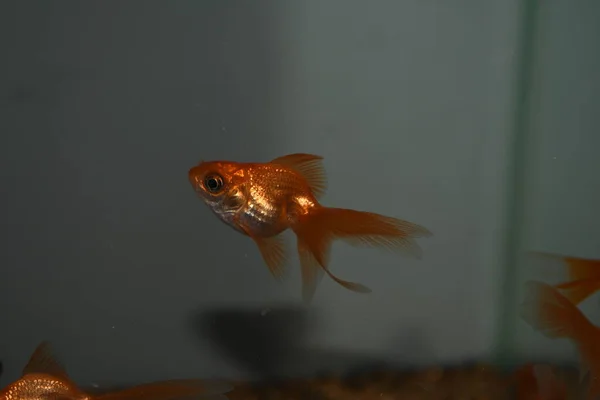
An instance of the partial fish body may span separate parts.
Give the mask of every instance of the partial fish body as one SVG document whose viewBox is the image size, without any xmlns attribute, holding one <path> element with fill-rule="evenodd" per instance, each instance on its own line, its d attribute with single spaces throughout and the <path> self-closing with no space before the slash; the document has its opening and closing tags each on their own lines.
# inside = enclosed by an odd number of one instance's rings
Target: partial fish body
<svg viewBox="0 0 600 400">
<path fill-rule="evenodd" d="M 575 344 L 581 357 L 580 372 L 582 379 L 589 371 L 590 375 L 587 399 L 594 399 L 600 395 L 600 329 L 591 323 L 580 310 L 555 287 L 541 282 L 531 281 L 526 283 L 527 293 L 521 308 L 521 317 L 535 329 L 550 338 L 568 338 Z"/>
<path fill-rule="evenodd" d="M 135 386 L 128 389 L 96 396 L 91 395 L 78 388 L 76 384 L 72 382 L 66 371 L 53 355 L 50 346 L 47 342 L 43 342 L 36 349 L 24 370 L 20 379 L 10 384 L 0 391 L 0 400 L 144 400 L 188 400 L 197 399 L 224 400 L 228 399 L 222 395 L 231 390 L 232 386 L 223 382 L 198 380 L 173 380 Z"/>
<path fill-rule="evenodd" d="M 258 247 L 265 262 L 273 275 L 279 279 L 283 276 L 287 256 L 284 243 L 280 234 L 289 228 L 297 235 L 297 249 L 301 263 L 303 283 L 303 297 L 307 302 L 312 298 L 321 270 L 342 286 L 357 292 L 370 292 L 368 288 L 360 284 L 340 279 L 328 270 L 329 253 L 332 242 L 338 238 L 354 245 L 376 246 L 395 250 L 416 258 L 421 258 L 421 249 L 413 239 L 432 235 L 426 228 L 406 221 L 373 213 L 337 208 L 323 207 L 318 200 L 328 187 L 321 156 L 297 153 L 277 158 L 267 163 L 240 163 L 228 161 L 202 162 L 189 170 L 188 177 L 196 192 L 221 220 L 236 230 L 252 238 Z"/>
</svg>

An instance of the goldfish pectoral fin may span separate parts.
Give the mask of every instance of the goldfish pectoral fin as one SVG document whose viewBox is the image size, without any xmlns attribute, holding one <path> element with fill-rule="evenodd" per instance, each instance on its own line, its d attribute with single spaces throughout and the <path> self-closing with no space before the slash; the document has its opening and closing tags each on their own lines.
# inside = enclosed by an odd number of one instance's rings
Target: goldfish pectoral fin
<svg viewBox="0 0 600 400">
<path fill-rule="evenodd" d="M 303 176 L 310 188 L 314 196 L 318 199 L 327 191 L 327 179 L 325 170 L 322 162 L 323 158 L 315 155 L 300 153 L 296 153 L 272 159 L 271 163 L 283 165 L 289 167 Z"/>
<path fill-rule="evenodd" d="M 281 234 L 276 236 L 267 238 L 252 237 L 258 247 L 263 259 L 264 260 L 273 276 L 278 280 L 282 279 L 285 273 L 285 266 L 287 258 L 285 243 Z"/>
<path fill-rule="evenodd" d="M 22 372 L 23 376 L 28 374 L 37 373 L 41 373 L 48 374 L 61 379 L 70 381 L 69 377 L 63 365 L 58 360 L 53 353 L 52 347 L 49 342 L 43 340 L 36 348 Z"/>
<path fill-rule="evenodd" d="M 307 305 L 311 303 L 318 285 L 322 278 L 323 272 L 318 263 L 309 250 L 298 242 L 298 252 L 300 260 L 302 283 L 302 292 L 303 302 Z"/>
<path fill-rule="evenodd" d="M 126 389 L 94 397 L 94 400 L 177 400 L 217 398 L 227 393 L 233 389 L 233 385 L 228 382 L 221 380 L 179 379 L 139 385 Z"/>
<path fill-rule="evenodd" d="M 566 297 L 575 305 L 577 305 L 586 299 L 594 293 L 600 289 L 600 279 L 593 278 L 591 279 L 581 279 L 556 285 L 555 287 L 561 290 L 562 294 Z"/>
</svg>

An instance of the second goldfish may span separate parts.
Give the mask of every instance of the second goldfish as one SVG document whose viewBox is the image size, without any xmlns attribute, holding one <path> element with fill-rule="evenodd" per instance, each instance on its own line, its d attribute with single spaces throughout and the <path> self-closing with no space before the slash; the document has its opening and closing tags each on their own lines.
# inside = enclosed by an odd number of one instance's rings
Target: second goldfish
<svg viewBox="0 0 600 400">
<path fill-rule="evenodd" d="M 589 373 L 589 384 L 586 390 L 587 394 L 585 398 L 589 400 L 600 398 L 600 328 L 592 324 L 588 318 L 566 297 L 555 287 L 539 281 L 527 281 L 526 286 L 526 295 L 521 307 L 520 315 L 523 320 L 546 337 L 554 339 L 565 338 L 573 342 L 577 347 L 580 357 L 580 379 Z"/>
<path fill-rule="evenodd" d="M 328 270 L 329 251 L 333 240 L 340 239 L 352 244 L 382 247 L 399 251 L 409 256 L 420 258 L 421 250 L 414 238 L 432 236 L 431 232 L 422 226 L 402 220 L 373 213 L 340 208 L 323 207 L 317 200 L 325 193 L 327 182 L 321 156 L 297 153 L 280 157 L 266 163 L 244 163 L 229 161 L 202 162 L 189 170 L 188 177 L 193 188 L 220 220 L 254 240 L 272 274 L 281 279 L 287 257 L 285 247 L 280 234 L 290 228 L 297 235 L 297 249 L 301 264 L 304 300 L 309 302 L 314 294 L 321 269 L 340 285 L 356 292 L 371 292 L 362 284 L 342 280 Z"/>
<path fill-rule="evenodd" d="M 40 343 L 30 358 L 19 379 L 0 390 L 0 400 L 144 400 L 188 400 L 192 399 L 205 400 L 228 400 L 225 394 L 234 387 L 225 381 L 192 379 L 171 380 L 139 385 L 125 389 L 106 393 L 99 395 L 92 395 L 82 390 L 71 379 L 63 366 L 54 355 L 49 343 L 45 341 Z"/>
</svg>

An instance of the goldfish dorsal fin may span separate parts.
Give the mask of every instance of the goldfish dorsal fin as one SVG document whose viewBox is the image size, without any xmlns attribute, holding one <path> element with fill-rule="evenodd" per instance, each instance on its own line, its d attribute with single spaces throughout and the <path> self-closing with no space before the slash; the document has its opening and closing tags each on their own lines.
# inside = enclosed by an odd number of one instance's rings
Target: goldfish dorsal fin
<svg viewBox="0 0 600 400">
<path fill-rule="evenodd" d="M 294 170 L 300 174 L 305 178 L 315 197 L 318 198 L 324 194 L 327 188 L 327 179 L 325 170 L 322 161 L 324 157 L 303 153 L 296 153 L 276 158 L 270 163 L 284 165 Z"/>
<path fill-rule="evenodd" d="M 38 346 L 30 358 L 28 363 L 23 370 L 22 375 L 25 375 L 35 373 L 42 373 L 51 375 L 64 380 L 69 380 L 68 374 L 63 366 L 54 355 L 49 342 L 43 341 Z"/>
</svg>

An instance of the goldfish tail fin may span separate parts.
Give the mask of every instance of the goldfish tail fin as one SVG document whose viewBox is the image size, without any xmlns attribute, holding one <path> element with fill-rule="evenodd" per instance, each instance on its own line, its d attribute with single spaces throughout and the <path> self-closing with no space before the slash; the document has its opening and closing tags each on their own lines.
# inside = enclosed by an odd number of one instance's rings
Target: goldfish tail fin
<svg viewBox="0 0 600 400">
<path fill-rule="evenodd" d="M 300 257 L 303 274 L 313 281 L 304 280 L 305 289 L 314 293 L 314 283 L 313 272 L 319 266 L 335 281 L 348 289 L 356 292 L 367 293 L 372 291 L 364 285 L 343 280 L 333 275 L 328 269 L 329 256 L 332 240 L 341 239 L 353 245 L 364 245 L 372 247 L 380 247 L 394 250 L 415 258 L 421 258 L 422 252 L 414 238 L 432 236 L 431 232 L 421 226 L 405 221 L 373 213 L 337 208 L 319 207 L 312 210 L 306 215 L 301 216 L 296 224 L 292 227 L 298 238 L 298 250 Z"/>
<path fill-rule="evenodd" d="M 94 396 L 94 400 L 188 400 L 197 399 L 216 400 L 220 399 L 227 400 L 225 394 L 233 389 L 233 385 L 227 382 L 219 380 L 181 379 L 179 380 L 172 380 L 140 385 L 126 389 L 97 396 Z"/>
<path fill-rule="evenodd" d="M 340 239 L 354 246 L 360 246 L 377 247 L 399 252 L 410 257 L 418 259 L 422 257 L 422 250 L 414 239 L 433 236 L 431 232 L 422 226 L 406 221 L 373 213 L 339 208 L 320 207 L 311 211 L 303 220 L 304 224 L 310 228 L 312 234 L 317 233 L 326 238 L 329 242 L 335 239 Z M 316 259 L 323 265 L 322 260 L 318 258 Z"/>
<path fill-rule="evenodd" d="M 534 281 L 530 281 L 525 284 L 527 292 L 521 307 L 520 315 L 522 319 L 545 336 L 551 338 L 568 338 L 577 341 L 581 338 L 583 332 L 589 332 L 590 323 L 579 309 L 574 305 L 554 287 L 545 283 Z"/>
<path fill-rule="evenodd" d="M 563 258 L 568 265 L 569 276 L 571 281 L 556 285 L 573 304 L 577 305 L 583 301 L 595 292 L 600 290 L 600 260 L 592 260 L 570 257 Z"/>
<path fill-rule="evenodd" d="M 534 281 L 526 282 L 527 294 L 524 301 L 521 305 L 521 317 L 536 330 L 540 331 L 543 335 L 549 338 L 566 338 L 572 340 L 580 352 L 580 380 L 589 370 L 593 377 L 600 377 L 600 371 L 590 371 L 589 356 L 588 352 L 596 347 L 597 338 L 600 330 L 593 325 L 577 307 L 573 304 L 554 287 L 545 283 Z"/>
</svg>

